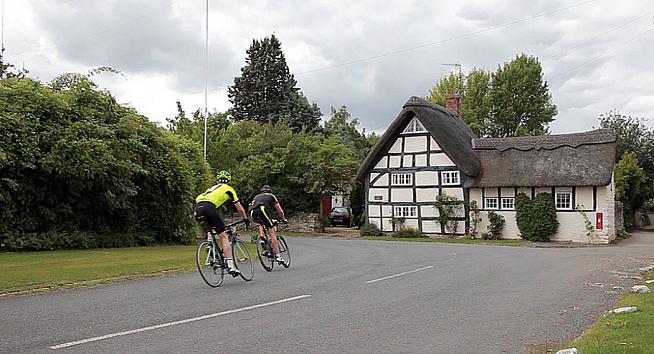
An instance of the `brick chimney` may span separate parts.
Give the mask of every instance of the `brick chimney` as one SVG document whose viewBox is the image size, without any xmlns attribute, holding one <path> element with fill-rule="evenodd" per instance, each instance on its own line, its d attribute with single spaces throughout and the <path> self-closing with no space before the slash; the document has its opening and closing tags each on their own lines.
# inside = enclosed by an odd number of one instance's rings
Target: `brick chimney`
<svg viewBox="0 0 654 354">
<path fill-rule="evenodd" d="M 460 115 L 461 111 L 461 97 L 457 94 L 450 94 L 446 96 L 446 102 L 445 107 L 452 110 L 458 114 Z"/>
</svg>

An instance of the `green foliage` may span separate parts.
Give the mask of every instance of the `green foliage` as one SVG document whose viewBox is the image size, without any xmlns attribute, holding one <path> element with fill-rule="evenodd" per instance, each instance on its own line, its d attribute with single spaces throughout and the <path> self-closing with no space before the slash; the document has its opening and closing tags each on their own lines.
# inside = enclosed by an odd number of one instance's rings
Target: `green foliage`
<svg viewBox="0 0 654 354">
<path fill-rule="evenodd" d="M 638 164 L 638 159 L 635 153 L 631 152 L 626 152 L 620 161 L 615 165 L 615 198 L 623 203 L 624 207 L 623 209 L 625 224 L 628 228 L 634 226 L 636 212 L 641 208 L 646 200 L 652 196 L 652 190 L 649 179 Z"/>
<path fill-rule="evenodd" d="M 547 193 L 538 193 L 533 201 L 523 193 L 519 193 L 515 200 L 516 212 L 516 219 L 517 225 L 521 233 L 521 237 L 526 240 L 533 241 L 549 241 L 550 237 L 558 230 L 559 223 L 557 219 L 556 210 L 551 194 Z"/>
<path fill-rule="evenodd" d="M 373 145 L 370 140 L 365 134 L 365 130 L 361 132 L 358 131 L 359 122 L 357 118 L 353 118 L 347 110 L 346 106 L 341 106 L 337 111 L 333 106 L 331 109 L 331 118 L 324 124 L 324 131 L 327 136 L 337 136 L 340 142 L 356 153 L 356 157 L 361 161 L 363 161 L 371 149 Z"/>
<path fill-rule="evenodd" d="M 547 134 L 549 124 L 557 112 L 556 106 L 552 104 L 548 86 L 543 77 L 541 65 L 537 58 L 521 54 L 511 61 L 498 68 L 494 73 L 475 68 L 462 78 L 453 73 L 441 79 L 431 90 L 427 99 L 435 103 L 444 105 L 446 96 L 451 93 L 460 92 L 462 87 L 461 114 L 463 119 L 478 137 L 499 137 Z"/>
<path fill-rule="evenodd" d="M 600 127 L 611 130 L 617 134 L 618 138 L 616 154 L 616 163 L 627 152 L 633 153 L 637 158 L 640 165 L 650 179 L 654 179 L 654 130 L 645 125 L 645 119 L 622 114 L 617 111 L 611 111 L 599 116 Z"/>
<path fill-rule="evenodd" d="M 489 240 L 497 240 L 501 239 L 502 232 L 505 224 L 505 220 L 503 216 L 493 211 L 488 211 L 489 224 L 487 227 L 487 232 L 482 234 L 482 239 Z"/>
<path fill-rule="evenodd" d="M 365 224 L 359 229 L 360 236 L 384 236 L 384 232 L 379 229 L 375 224 Z"/>
<path fill-rule="evenodd" d="M 104 232 L 100 233 L 75 230 L 69 231 L 49 231 L 38 233 L 11 233 L 0 236 L 0 252 L 15 251 L 48 251 L 70 249 L 115 248 L 118 247 L 128 247 L 152 245 L 155 241 L 155 236 L 153 232 L 119 233 Z"/>
<path fill-rule="evenodd" d="M 206 186 L 210 176 L 208 166 L 203 160 L 200 146 L 174 135 L 156 126 L 130 108 L 119 105 L 109 93 L 100 91 L 88 77 L 78 74 L 67 74 L 59 77 L 47 86 L 30 79 L 10 78 L 0 81 L 0 193 L 0 234 L 39 234 L 59 230 L 70 232 L 153 232 L 159 242 L 186 242 L 194 223 L 189 214 L 193 197 Z"/>
<path fill-rule="evenodd" d="M 436 202 L 434 207 L 438 209 L 439 213 L 437 220 L 441 225 L 444 230 L 453 236 L 457 231 L 459 220 L 455 218 L 463 208 L 463 201 L 454 196 L 450 196 L 445 194 L 436 196 Z"/>
<path fill-rule="evenodd" d="M 542 67 L 537 58 L 521 54 L 512 61 L 505 64 L 496 71 L 491 82 L 490 98 L 492 105 L 491 113 L 493 118 L 489 127 L 489 135 L 495 137 L 505 137 L 529 135 L 543 135 L 549 132 L 548 125 L 555 119 L 553 118 L 557 113 L 557 108 L 551 101 L 548 85 L 543 79 Z"/>
<path fill-rule="evenodd" d="M 423 234 L 418 230 L 414 228 L 408 227 L 403 227 L 393 233 L 391 237 L 400 238 L 428 238 L 428 236 Z"/>
<path fill-rule="evenodd" d="M 282 121 L 292 128 L 295 133 L 303 129 L 311 131 L 318 127 L 319 121 L 322 114 L 315 103 L 310 105 L 307 99 L 296 86 L 297 82 L 289 70 L 281 47 L 281 43 L 274 34 L 261 40 L 254 40 L 247 51 L 246 64 L 241 70 L 241 76 L 234 78 L 234 85 L 228 88 L 229 99 L 233 106 L 231 112 L 235 121 L 250 120 L 263 123 L 268 122 L 275 124 Z"/>
<path fill-rule="evenodd" d="M 476 239 L 479 233 L 477 229 L 482 221 L 483 220 L 477 203 L 474 199 L 469 205 L 470 213 L 470 227 L 468 231 L 468 236 L 472 239 Z"/>
<path fill-rule="evenodd" d="M 360 227 L 365 221 L 365 185 L 359 181 L 355 181 L 352 190 L 350 194 L 350 207 L 352 211 L 352 220 L 355 226 Z"/>
</svg>

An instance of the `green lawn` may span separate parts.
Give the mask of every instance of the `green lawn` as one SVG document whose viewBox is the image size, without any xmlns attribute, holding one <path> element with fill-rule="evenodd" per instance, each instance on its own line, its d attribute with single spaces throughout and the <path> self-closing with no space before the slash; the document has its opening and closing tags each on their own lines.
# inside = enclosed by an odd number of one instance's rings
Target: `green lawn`
<svg viewBox="0 0 654 354">
<path fill-rule="evenodd" d="M 565 348 L 576 347 L 582 354 L 605 353 L 654 353 L 654 291 L 646 294 L 638 294 L 628 293 L 613 308 L 632 306 L 637 307 L 638 311 L 634 313 L 620 314 L 611 314 L 599 320 L 577 340 L 567 344 Z M 653 291 L 654 284 L 647 284 Z M 654 278 L 651 274 L 648 279 Z"/>
<path fill-rule="evenodd" d="M 486 240 L 478 239 L 456 238 L 402 238 L 387 236 L 365 236 L 360 239 L 369 240 L 398 241 L 425 242 L 447 243 L 464 244 L 498 245 L 515 246 L 520 246 L 530 242 L 525 240 Z"/>
<path fill-rule="evenodd" d="M 50 290 L 62 287 L 71 287 L 113 282 L 124 279 L 146 277 L 195 270 L 195 253 L 196 245 L 183 246 L 179 245 L 163 246 L 86 250 L 74 250 L 43 252 L 0 253 L 0 294 L 19 293 Z M 256 260 L 256 250 L 254 245 L 246 243 L 252 255 Z"/>
</svg>

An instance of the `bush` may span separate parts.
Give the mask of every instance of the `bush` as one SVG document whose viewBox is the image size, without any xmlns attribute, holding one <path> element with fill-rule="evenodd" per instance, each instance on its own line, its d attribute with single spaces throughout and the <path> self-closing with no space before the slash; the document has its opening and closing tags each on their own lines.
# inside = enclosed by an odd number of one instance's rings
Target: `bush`
<svg viewBox="0 0 654 354">
<path fill-rule="evenodd" d="M 489 224 L 487 227 L 487 232 L 482 234 L 482 239 L 493 240 L 497 240 L 501 238 L 502 231 L 505 224 L 505 220 L 503 216 L 492 211 L 489 211 L 488 216 L 489 220 Z"/>
<path fill-rule="evenodd" d="M 5 234 L 0 237 L 0 251 L 47 251 L 69 249 L 115 248 L 120 247 L 130 247 L 151 245 L 155 243 L 155 237 L 154 233 L 98 233 L 83 231 L 51 231 L 40 233 L 31 233 L 27 234 L 21 233 Z"/>
<path fill-rule="evenodd" d="M 516 221 L 522 238 L 531 241 L 549 241 L 550 237 L 558 230 L 559 223 L 557 219 L 556 210 L 551 194 L 547 193 L 539 193 L 532 201 L 521 192 L 516 198 Z"/>
<path fill-rule="evenodd" d="M 360 236 L 384 236 L 384 232 L 379 229 L 375 224 L 364 224 L 360 229 Z"/>
<path fill-rule="evenodd" d="M 398 238 L 427 238 L 429 237 L 423 234 L 418 230 L 414 228 L 409 227 L 405 227 L 393 233 L 392 236 Z"/>
</svg>

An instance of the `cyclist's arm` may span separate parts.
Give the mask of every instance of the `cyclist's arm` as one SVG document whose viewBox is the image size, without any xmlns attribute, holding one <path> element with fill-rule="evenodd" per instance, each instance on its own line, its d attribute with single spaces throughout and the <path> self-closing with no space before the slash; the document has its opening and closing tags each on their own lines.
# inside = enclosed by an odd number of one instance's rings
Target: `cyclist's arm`
<svg viewBox="0 0 654 354">
<path fill-rule="evenodd" d="M 248 219 L 248 218 L 247 214 L 245 210 L 241 204 L 240 201 L 238 201 L 234 204 L 239 214 L 240 214 L 243 219 Z"/>
<path fill-rule="evenodd" d="M 277 212 L 277 213 L 281 219 L 282 220 L 286 220 L 284 211 L 283 210 L 279 201 L 276 197 L 277 196 L 272 195 L 273 199 L 273 204 Z"/>
</svg>

